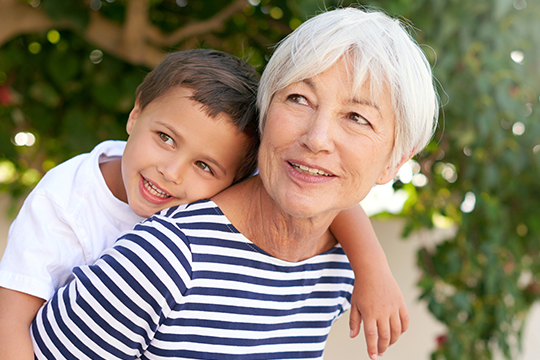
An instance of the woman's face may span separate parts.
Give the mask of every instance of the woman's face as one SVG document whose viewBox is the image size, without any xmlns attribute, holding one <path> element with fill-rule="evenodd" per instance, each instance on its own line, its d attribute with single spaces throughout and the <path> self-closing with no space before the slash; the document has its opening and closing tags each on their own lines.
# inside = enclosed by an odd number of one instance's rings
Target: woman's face
<svg viewBox="0 0 540 360">
<path fill-rule="evenodd" d="M 315 77 L 293 84 L 275 94 L 269 108 L 259 154 L 259 164 L 260 176 L 269 195 L 289 214 L 298 217 L 311 217 L 345 209 L 355 205 L 363 199 L 374 185 L 386 183 L 394 177 L 397 170 L 389 166 L 394 140 L 395 118 L 390 96 L 387 91 L 377 97 L 371 97 L 368 81 L 357 93 L 352 94 L 352 82 L 347 72 L 345 61 L 341 60 L 328 70 Z"/>
</svg>

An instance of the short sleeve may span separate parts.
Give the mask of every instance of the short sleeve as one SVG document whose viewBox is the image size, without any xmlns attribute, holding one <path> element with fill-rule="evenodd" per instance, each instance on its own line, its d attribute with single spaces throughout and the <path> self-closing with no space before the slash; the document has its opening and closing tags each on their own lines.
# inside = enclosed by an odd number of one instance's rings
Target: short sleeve
<svg viewBox="0 0 540 360">
<path fill-rule="evenodd" d="M 71 214 L 65 214 L 42 192 L 34 192 L 29 195 L 9 230 L 7 246 L 0 264 L 0 286 L 22 292 L 48 300 L 57 288 L 68 281 L 73 267 L 84 262 L 84 253 L 74 228 L 75 219 L 65 219 Z"/>
<path fill-rule="evenodd" d="M 106 250 L 94 265 L 84 265 L 74 269 L 75 279 L 66 286 L 59 289 L 48 303 L 38 312 L 31 329 L 36 357 L 40 359 L 134 359 L 140 357 L 146 350 L 161 325 L 175 307 L 180 303 L 190 284 L 192 257 L 188 242 L 184 234 L 169 223 L 152 220 L 140 224 L 119 239 L 113 248 Z"/>
</svg>

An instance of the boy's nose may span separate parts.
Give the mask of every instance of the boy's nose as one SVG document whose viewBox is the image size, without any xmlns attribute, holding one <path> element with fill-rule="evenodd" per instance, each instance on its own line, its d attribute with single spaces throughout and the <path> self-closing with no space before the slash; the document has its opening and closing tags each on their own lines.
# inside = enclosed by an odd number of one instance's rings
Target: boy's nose
<svg viewBox="0 0 540 360">
<path fill-rule="evenodd" d="M 183 181 L 185 174 L 187 170 L 187 163 L 183 161 L 177 161 L 175 162 L 169 162 L 162 165 L 158 170 L 162 175 L 167 182 L 171 182 L 179 186 Z"/>
</svg>

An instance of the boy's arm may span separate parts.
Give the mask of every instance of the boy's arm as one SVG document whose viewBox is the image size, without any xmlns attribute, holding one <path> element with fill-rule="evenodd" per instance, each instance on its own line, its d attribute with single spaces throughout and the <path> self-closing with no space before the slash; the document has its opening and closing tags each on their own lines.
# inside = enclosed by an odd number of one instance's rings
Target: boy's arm
<svg viewBox="0 0 540 360">
<path fill-rule="evenodd" d="M 20 292 L 0 287 L 0 353 L 3 360 L 15 360 L 34 359 L 34 355 L 30 333 L 30 326 L 32 321 L 40 308 L 43 304 L 44 300 L 40 298 Z"/>
<path fill-rule="evenodd" d="M 331 225 L 330 230 L 340 243 L 348 257 L 352 268 L 355 274 L 355 284 L 351 302 L 350 326 L 351 330 L 351 337 L 355 337 L 359 332 L 361 322 L 364 321 L 364 329 L 369 357 L 374 359 L 383 354 L 388 346 L 396 342 L 400 335 L 407 330 L 409 322 L 408 313 L 401 291 L 390 270 L 383 250 L 380 245 L 369 219 L 359 204 L 358 205 L 350 209 L 341 212 Z"/>
</svg>

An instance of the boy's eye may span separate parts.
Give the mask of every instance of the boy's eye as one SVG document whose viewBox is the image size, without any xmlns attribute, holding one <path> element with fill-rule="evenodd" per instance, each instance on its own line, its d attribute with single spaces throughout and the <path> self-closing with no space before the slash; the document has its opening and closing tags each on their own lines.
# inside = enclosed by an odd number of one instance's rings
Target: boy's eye
<svg viewBox="0 0 540 360">
<path fill-rule="evenodd" d="M 205 163 L 201 161 L 196 161 L 195 165 L 201 169 L 201 170 L 209 172 L 212 174 L 213 174 L 213 172 L 211 168 Z"/>
<path fill-rule="evenodd" d="M 168 135 L 164 133 L 160 132 L 158 134 L 161 140 L 165 143 L 169 145 L 173 145 L 174 143 L 173 139 Z"/>
<path fill-rule="evenodd" d="M 297 94 L 292 94 L 287 97 L 287 100 L 289 100 L 289 101 L 303 105 L 309 105 L 309 103 L 305 97 L 301 95 Z"/>
<path fill-rule="evenodd" d="M 349 113 L 348 116 L 349 119 L 362 125 L 370 125 L 369 121 L 368 121 L 362 116 L 357 113 L 351 112 L 353 113 Z"/>
</svg>

